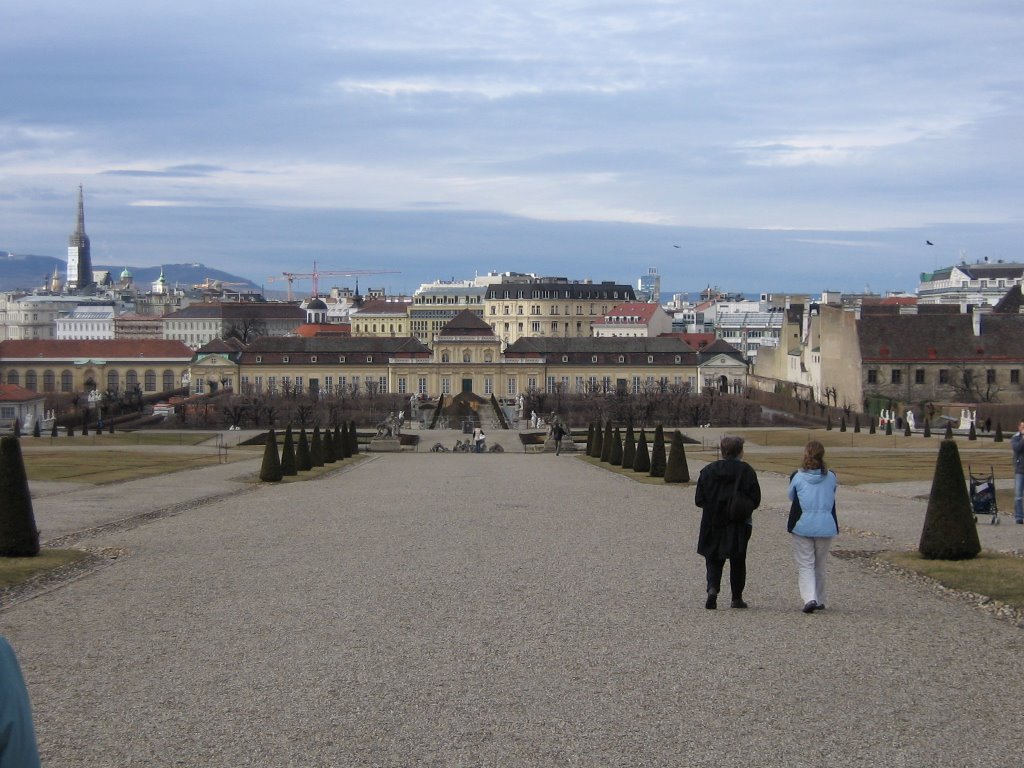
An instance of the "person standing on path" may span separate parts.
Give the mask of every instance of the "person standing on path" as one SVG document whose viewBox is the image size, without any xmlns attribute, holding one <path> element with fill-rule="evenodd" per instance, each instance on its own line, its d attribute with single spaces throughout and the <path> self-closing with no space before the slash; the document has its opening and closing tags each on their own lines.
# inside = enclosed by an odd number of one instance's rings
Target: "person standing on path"
<svg viewBox="0 0 1024 768">
<path fill-rule="evenodd" d="M 566 432 L 560 420 L 555 420 L 550 431 L 555 444 L 555 455 L 559 455 L 560 453 L 561 442 Z"/>
<path fill-rule="evenodd" d="M 14 652 L 6 639 L 0 635 L 0 768 L 38 768 L 40 763 L 28 692 Z"/>
<path fill-rule="evenodd" d="M 702 510 L 697 552 L 706 559 L 707 593 L 705 608 L 716 610 L 725 561 L 730 561 L 730 585 L 733 608 L 747 608 L 743 595 L 746 578 L 746 552 L 752 529 L 751 511 L 760 505 L 761 493 L 755 470 L 742 459 L 744 441 L 742 437 L 724 436 L 720 442 L 721 459 L 704 467 L 700 473 L 695 489 L 695 502 Z M 739 501 L 746 511 L 741 520 L 734 513 L 734 500 Z"/>
<path fill-rule="evenodd" d="M 788 496 L 793 503 L 786 529 L 793 535 L 794 558 L 797 566 L 799 591 L 804 602 L 803 613 L 811 613 L 825 608 L 826 565 L 832 539 L 838 532 L 835 503 L 837 480 L 835 473 L 828 469 L 824 461 L 824 447 L 820 442 L 812 440 L 806 444 L 800 469 L 791 475 Z"/>
<path fill-rule="evenodd" d="M 1024 486 L 1024 421 L 1020 421 L 1018 431 L 1011 439 L 1011 445 L 1014 457 L 1014 477 L 1015 481 L 1014 504 L 1014 515 L 1016 524 L 1024 524 Z"/>
</svg>

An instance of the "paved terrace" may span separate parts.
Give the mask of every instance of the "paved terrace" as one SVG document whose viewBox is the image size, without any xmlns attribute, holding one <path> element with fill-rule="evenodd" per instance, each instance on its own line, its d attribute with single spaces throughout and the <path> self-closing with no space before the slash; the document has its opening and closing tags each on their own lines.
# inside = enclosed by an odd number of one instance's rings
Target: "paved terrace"
<svg viewBox="0 0 1024 768">
<path fill-rule="evenodd" d="M 640 484 L 575 459 L 510 451 L 483 455 L 430 453 L 428 435 L 418 453 L 375 454 L 314 481 L 264 486 L 247 482 L 259 459 L 99 488 L 37 488 L 36 511 L 43 534 L 93 548 L 127 550 L 127 554 L 83 578 L 0 611 L 0 629 L 17 649 L 31 692 L 45 766 L 68 766 L 1019 766 L 1023 696 L 1022 630 L 912 581 L 868 569 L 856 558 L 831 558 L 829 608 L 811 616 L 802 614 L 785 526 L 785 476 L 761 474 L 765 497 L 751 544 L 747 611 L 703 609 L 703 561 L 694 552 L 698 522 L 691 487 Z M 839 550 L 865 550 L 915 544 L 924 514 L 921 483 L 841 490 Z M 979 525 L 986 547 L 1020 548 L 1024 527 Z M 145 524 L 102 527 L 105 523 L 152 512 Z"/>
</svg>

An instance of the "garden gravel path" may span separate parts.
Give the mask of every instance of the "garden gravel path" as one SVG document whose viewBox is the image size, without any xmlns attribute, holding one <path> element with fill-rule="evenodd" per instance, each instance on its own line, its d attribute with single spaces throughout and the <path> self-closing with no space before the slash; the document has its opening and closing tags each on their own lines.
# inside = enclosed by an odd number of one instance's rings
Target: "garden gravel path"
<svg viewBox="0 0 1024 768">
<path fill-rule="evenodd" d="M 785 520 L 785 476 L 762 475 L 766 504 L 757 514 L 749 561 L 748 610 L 703 609 L 703 561 L 694 553 L 698 517 L 691 487 L 640 484 L 572 457 L 515 453 L 467 455 L 419 453 L 377 454 L 316 481 L 256 487 L 141 525 L 92 534 L 83 544 L 129 552 L 84 578 L 0 612 L 0 629 L 17 649 L 32 695 L 41 749 L 47 768 L 98 766 L 1014 766 L 1020 764 L 1020 703 L 1024 698 L 1021 629 L 907 580 L 864 568 L 857 558 L 831 558 L 829 608 L 809 616 L 801 613 Z M 907 543 L 923 515 L 924 502 L 874 489 L 842 489 L 840 513 L 846 528 L 834 547 L 850 551 Z M 195 493 L 191 472 L 177 476 L 177 486 Z M 1020 535 L 1021 526 L 1003 525 L 999 535 Z"/>
</svg>

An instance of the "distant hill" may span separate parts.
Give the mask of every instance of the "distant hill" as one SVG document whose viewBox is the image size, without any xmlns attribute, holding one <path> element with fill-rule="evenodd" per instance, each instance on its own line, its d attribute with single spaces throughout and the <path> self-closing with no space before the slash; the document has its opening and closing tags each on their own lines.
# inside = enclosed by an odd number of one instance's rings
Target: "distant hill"
<svg viewBox="0 0 1024 768">
<path fill-rule="evenodd" d="M 197 263 L 167 264 L 154 267 L 141 267 L 127 266 L 137 286 L 146 287 L 158 278 L 162 267 L 168 284 L 188 289 L 209 279 L 235 284 L 230 288 L 259 290 L 260 286 L 245 278 Z M 24 289 L 29 290 L 41 287 L 57 268 L 62 279 L 66 279 L 66 261 L 54 257 L 14 254 L 0 250 L 0 291 Z M 109 270 L 115 282 L 126 265 L 94 265 L 94 271 Z"/>
</svg>

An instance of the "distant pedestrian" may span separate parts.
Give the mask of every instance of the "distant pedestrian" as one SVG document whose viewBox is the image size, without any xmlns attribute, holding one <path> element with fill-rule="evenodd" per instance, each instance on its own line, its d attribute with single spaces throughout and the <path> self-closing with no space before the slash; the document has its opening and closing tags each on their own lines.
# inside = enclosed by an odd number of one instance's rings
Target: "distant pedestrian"
<svg viewBox="0 0 1024 768">
<path fill-rule="evenodd" d="M 824 446 L 813 439 L 806 444 L 800 469 L 791 475 L 788 495 L 792 503 L 787 529 L 793 536 L 793 552 L 798 571 L 798 583 L 805 614 L 825 609 L 826 564 L 833 537 L 839 534 L 835 503 L 837 484 L 836 474 L 828 469 L 824 461 Z"/>
<path fill-rule="evenodd" d="M 1020 421 L 1018 431 L 1011 439 L 1011 446 L 1013 450 L 1015 487 L 1014 498 L 1014 515 L 1016 524 L 1024 524 L 1024 504 L 1021 499 L 1024 495 L 1024 421 Z"/>
<path fill-rule="evenodd" d="M 741 437 L 724 436 L 720 444 L 722 459 L 705 466 L 698 479 L 695 492 L 695 502 L 702 510 L 697 551 L 706 559 L 707 589 L 705 609 L 717 609 L 717 597 L 720 591 L 725 561 L 730 561 L 731 606 L 735 608 L 747 608 L 743 595 L 746 578 L 746 553 L 752 529 L 752 511 L 760 505 L 761 493 L 755 470 L 742 459 L 744 441 Z"/>
<path fill-rule="evenodd" d="M 473 433 L 474 447 L 476 453 L 482 453 L 485 449 L 485 443 L 486 437 L 482 429 L 483 428 L 476 428 Z"/>
<path fill-rule="evenodd" d="M 553 424 L 551 432 L 555 445 L 555 455 L 559 455 L 560 453 L 561 442 L 566 433 L 566 431 L 561 422 L 556 420 Z"/>
<path fill-rule="evenodd" d="M 30 702 L 26 686 L 15 653 L 5 638 L 0 635 L 0 768 L 38 768 L 40 762 L 31 712 Z"/>
</svg>

